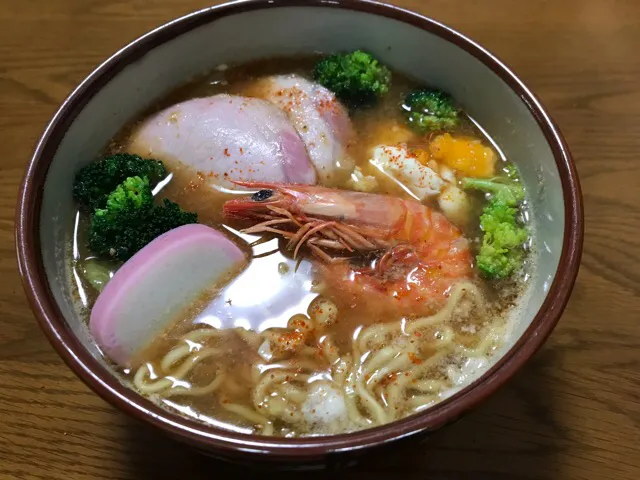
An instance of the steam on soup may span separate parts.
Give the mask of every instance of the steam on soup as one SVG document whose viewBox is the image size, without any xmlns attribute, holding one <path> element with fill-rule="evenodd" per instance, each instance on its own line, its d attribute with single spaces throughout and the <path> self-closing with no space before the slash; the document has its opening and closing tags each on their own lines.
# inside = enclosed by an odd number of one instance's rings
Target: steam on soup
<svg viewBox="0 0 640 480">
<path fill-rule="evenodd" d="M 282 436 L 299 436 L 347 432 L 387 423 L 433 406 L 484 372 L 501 343 L 532 267 L 526 254 L 533 246 L 524 192 L 516 168 L 451 97 L 389 70 L 366 53 L 356 52 L 320 58 L 275 59 L 229 68 L 223 66 L 177 90 L 114 139 L 105 156 L 79 171 L 73 189 L 79 206 L 74 232 L 75 254 L 69 253 L 74 287 L 99 347 L 138 392 L 169 408 L 208 423 L 242 432 Z"/>
</svg>

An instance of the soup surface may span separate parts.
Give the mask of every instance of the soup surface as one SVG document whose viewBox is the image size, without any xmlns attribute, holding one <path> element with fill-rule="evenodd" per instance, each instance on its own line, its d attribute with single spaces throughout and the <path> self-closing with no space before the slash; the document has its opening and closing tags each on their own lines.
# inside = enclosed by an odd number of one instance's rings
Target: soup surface
<svg viewBox="0 0 640 480">
<path fill-rule="evenodd" d="M 145 121 L 162 110 L 195 98 L 207 98 L 222 94 L 264 99 L 270 86 L 264 79 L 291 74 L 310 80 L 317 57 L 267 60 L 229 68 L 223 67 L 176 90 L 114 138 L 106 154 L 127 152 L 162 161 L 170 174 L 154 191 L 156 198 L 167 198 L 198 214 L 198 221 L 223 233 L 247 255 L 247 267 L 204 292 L 126 367 L 116 367 L 135 390 L 166 407 L 210 424 L 241 432 L 291 437 L 342 433 L 387 423 L 431 407 L 477 378 L 491 364 L 495 351 L 502 346 L 533 268 L 528 259 L 533 242 L 526 201 L 519 201 L 516 216 L 528 235 L 517 240 L 523 253 L 519 268 L 505 278 L 488 278 L 478 267 L 477 255 L 488 229 L 487 205 L 495 192 L 463 187 L 464 177 L 509 180 L 513 167 L 479 125 L 462 111 L 457 125 L 426 132 L 408 126 L 403 100 L 409 93 L 424 86 L 394 71 L 390 89 L 372 106 L 348 109 L 351 132 L 341 140 L 342 157 L 325 169 L 315 162 L 316 186 L 292 185 L 229 188 L 214 171 L 203 171 L 174 154 L 160 155 L 158 149 L 139 140 Z M 73 247 L 69 249 L 70 276 L 81 313 L 88 318 L 101 287 L 87 279 L 93 262 L 116 273 L 122 262 L 103 260 L 86 246 L 91 213 L 80 208 L 70 232 Z M 285 206 L 256 210 L 244 203 L 250 197 Z M 291 116 L 285 102 L 297 102 L 293 95 L 279 107 Z M 306 126 L 295 125 L 304 141 Z M 313 151 L 313 140 L 305 145 L 313 159 Z M 314 216 L 320 204 L 326 209 Z"/>
</svg>

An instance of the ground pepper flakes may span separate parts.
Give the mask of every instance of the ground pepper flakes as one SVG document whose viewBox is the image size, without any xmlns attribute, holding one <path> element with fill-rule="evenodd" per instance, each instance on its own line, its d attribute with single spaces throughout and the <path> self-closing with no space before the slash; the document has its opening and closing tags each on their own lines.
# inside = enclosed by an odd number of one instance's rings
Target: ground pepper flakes
<svg viewBox="0 0 640 480">
<path fill-rule="evenodd" d="M 413 352 L 409 352 L 408 355 L 409 358 L 412 363 L 416 365 L 419 365 L 423 363 L 423 360 L 422 360 L 416 356 Z"/>
</svg>

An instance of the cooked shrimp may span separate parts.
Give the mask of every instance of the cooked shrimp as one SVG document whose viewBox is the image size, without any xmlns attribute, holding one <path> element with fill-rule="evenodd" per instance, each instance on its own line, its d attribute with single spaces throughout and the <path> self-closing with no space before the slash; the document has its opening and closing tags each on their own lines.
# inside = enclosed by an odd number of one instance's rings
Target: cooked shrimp
<svg viewBox="0 0 640 480">
<path fill-rule="evenodd" d="M 245 229 L 246 233 L 274 233 L 288 239 L 288 246 L 296 257 L 303 246 L 307 246 L 321 261 L 318 266 L 319 272 L 332 298 L 345 305 L 363 308 L 382 314 L 390 312 L 401 315 L 422 315 L 431 313 L 439 307 L 447 297 L 453 284 L 472 275 L 472 259 L 468 242 L 457 228 L 440 213 L 415 201 L 390 196 L 310 186 L 288 185 L 264 183 L 241 183 L 245 187 L 262 189 L 250 197 L 228 201 L 224 206 L 224 215 L 234 218 L 260 220 L 257 224 Z M 367 299 L 365 306 L 359 299 Z M 372 259 L 368 263 L 361 259 Z"/>
</svg>

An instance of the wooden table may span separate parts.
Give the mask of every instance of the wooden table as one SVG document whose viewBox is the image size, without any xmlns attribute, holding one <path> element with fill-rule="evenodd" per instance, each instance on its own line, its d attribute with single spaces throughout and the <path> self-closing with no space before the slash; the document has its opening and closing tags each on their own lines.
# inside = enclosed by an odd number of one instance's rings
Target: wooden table
<svg viewBox="0 0 640 480">
<path fill-rule="evenodd" d="M 581 272 L 571 301 L 559 325 L 546 346 L 510 384 L 465 420 L 437 434 L 429 443 L 377 459 L 364 466 L 331 477 L 368 480 L 398 477 L 409 479 L 640 479 L 640 193 L 640 147 L 640 2 L 636 0 L 529 0 L 403 0 L 396 3 L 436 18 L 471 36 L 502 58 L 540 95 L 561 127 L 575 155 L 584 190 L 586 213 L 586 242 Z M 13 235 L 14 205 L 19 181 L 37 138 L 63 98 L 97 63 L 133 38 L 170 19 L 207 5 L 199 0 L 0 0 L 0 311 L 0 479 L 43 479 L 244 478 L 246 472 L 200 457 L 121 414 L 87 389 L 65 366 L 42 335 L 24 298 L 16 266 Z M 175 467 L 183 473 L 168 474 Z"/>
</svg>

